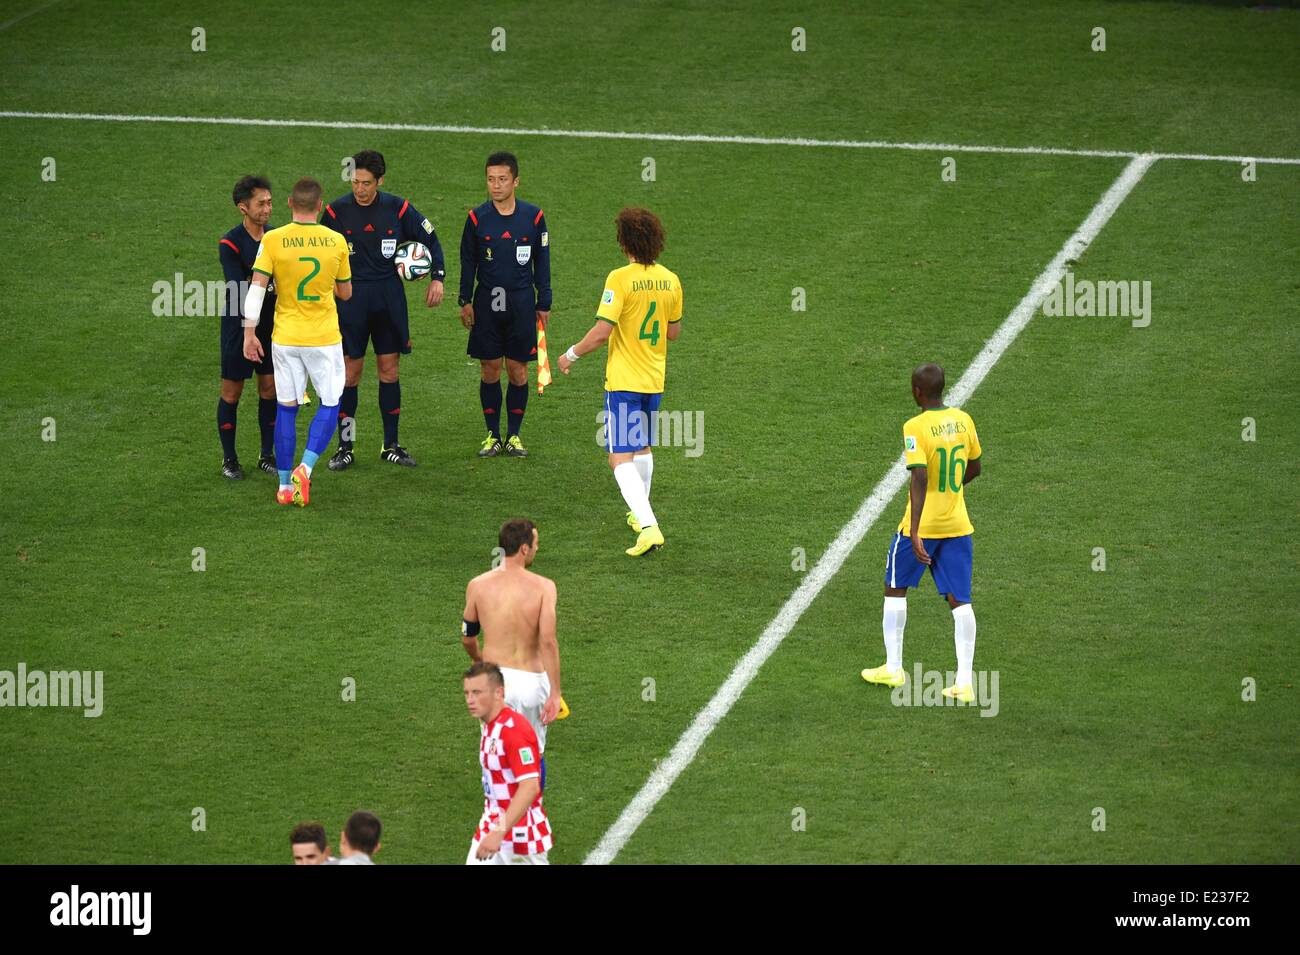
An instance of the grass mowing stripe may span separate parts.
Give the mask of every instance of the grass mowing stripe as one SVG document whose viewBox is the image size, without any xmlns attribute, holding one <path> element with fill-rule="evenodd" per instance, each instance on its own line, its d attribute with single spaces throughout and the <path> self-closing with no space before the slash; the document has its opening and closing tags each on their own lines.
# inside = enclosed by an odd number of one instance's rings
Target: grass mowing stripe
<svg viewBox="0 0 1300 955">
<path fill-rule="evenodd" d="M 837 572 L 906 481 L 901 453 L 848 523 L 843 526 L 829 547 L 707 704 L 585 860 L 584 864 L 610 864 L 680 775 L 690 765 L 709 736 L 741 696 L 768 658 L 774 653 L 815 598 Z M 948 403 L 958 407 L 967 400 L 1030 320 L 1051 289 L 1064 277 L 1068 262 L 1079 258 L 1155 161 L 1155 155 L 1134 157 L 1047 266 L 948 393 Z"/>
<path fill-rule="evenodd" d="M 834 148 L 1025 155 L 1050 155 L 1103 158 L 1143 158 L 1269 164 L 1300 165 L 1300 158 L 1262 157 L 1181 153 L 1140 153 L 1131 151 L 1087 150 L 1057 147 L 1009 146 L 815 139 L 809 138 L 584 130 L 538 129 L 452 125 L 251 118 L 46 112 L 0 110 L 0 118 L 41 119 L 84 121 L 135 122 L 353 129 L 598 139 Z"/>
</svg>

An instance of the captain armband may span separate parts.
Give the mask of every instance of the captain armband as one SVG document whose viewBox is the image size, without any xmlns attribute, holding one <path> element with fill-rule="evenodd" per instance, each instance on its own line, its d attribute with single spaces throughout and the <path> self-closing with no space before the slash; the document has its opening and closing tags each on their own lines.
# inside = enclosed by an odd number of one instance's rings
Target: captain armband
<svg viewBox="0 0 1300 955">
<path fill-rule="evenodd" d="M 481 627 L 479 621 L 470 621 L 462 619 L 462 638 L 475 638 L 479 635 Z"/>
</svg>

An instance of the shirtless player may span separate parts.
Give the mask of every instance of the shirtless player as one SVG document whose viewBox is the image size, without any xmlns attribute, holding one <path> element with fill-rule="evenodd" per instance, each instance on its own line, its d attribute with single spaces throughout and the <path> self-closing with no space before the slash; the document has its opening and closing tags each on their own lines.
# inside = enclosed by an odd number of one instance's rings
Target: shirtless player
<svg viewBox="0 0 1300 955">
<path fill-rule="evenodd" d="M 561 697 L 559 649 L 556 634 L 556 586 L 552 580 L 528 570 L 538 550 L 538 532 L 531 520 L 515 519 L 502 524 L 498 542 L 504 553 L 503 564 L 472 579 L 467 586 L 462 629 L 462 643 L 473 662 L 483 660 L 498 665 L 505 679 L 505 705 L 527 717 L 537 734 L 539 751 L 545 753 L 547 725 L 569 714 Z M 483 642 L 481 654 L 478 639 L 481 629 Z"/>
</svg>

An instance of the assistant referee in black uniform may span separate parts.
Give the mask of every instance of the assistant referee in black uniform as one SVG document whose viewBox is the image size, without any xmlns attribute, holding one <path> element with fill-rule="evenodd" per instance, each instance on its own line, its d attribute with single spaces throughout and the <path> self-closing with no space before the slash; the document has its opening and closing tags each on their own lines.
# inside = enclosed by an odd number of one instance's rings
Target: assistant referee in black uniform
<svg viewBox="0 0 1300 955">
<path fill-rule="evenodd" d="M 459 302 L 462 323 L 470 331 L 467 354 L 481 361 L 480 400 L 488 432 L 477 454 L 488 458 L 502 453 L 517 457 L 528 456 L 519 435 L 528 400 L 528 363 L 536 359 L 539 321 L 544 329 L 552 306 L 549 235 L 543 209 L 514 197 L 518 182 L 518 160 L 509 152 L 495 152 L 486 159 L 486 176 L 490 200 L 469 211 L 462 235 Z M 500 430 L 502 393 L 499 383 L 503 356 L 509 378 L 504 401 L 508 414 L 508 432 L 503 443 Z"/>
</svg>

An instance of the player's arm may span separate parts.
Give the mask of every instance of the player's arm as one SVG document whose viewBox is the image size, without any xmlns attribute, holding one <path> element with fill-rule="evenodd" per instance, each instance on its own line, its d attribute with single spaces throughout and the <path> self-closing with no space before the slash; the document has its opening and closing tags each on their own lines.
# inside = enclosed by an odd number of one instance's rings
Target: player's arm
<svg viewBox="0 0 1300 955">
<path fill-rule="evenodd" d="M 616 272 L 611 272 L 607 277 L 597 312 L 597 319 L 592 328 L 583 339 L 560 356 L 557 363 L 561 371 L 567 375 L 573 362 L 583 355 L 600 348 L 607 342 L 621 315 L 623 304 L 622 284 L 616 279 Z"/>
<path fill-rule="evenodd" d="M 673 315 L 668 321 L 667 334 L 668 341 L 674 341 L 678 339 L 681 333 L 682 309 L 682 293 L 679 282 L 677 297 L 674 304 Z"/>
<path fill-rule="evenodd" d="M 543 725 L 548 725 L 553 722 L 559 710 L 561 697 L 560 668 L 560 661 L 557 634 L 557 590 L 553 581 L 545 580 L 544 585 L 539 624 L 539 645 L 542 662 L 550 683 L 550 694 L 545 702 L 542 710 L 541 719 Z"/>
<path fill-rule="evenodd" d="M 969 421 L 969 440 L 968 459 L 964 470 L 963 487 L 982 474 L 982 446 L 975 428 L 973 421 Z"/>
<path fill-rule="evenodd" d="M 560 370 L 567 375 L 572 364 L 582 356 L 603 347 L 608 340 L 615 326 L 612 322 L 602 318 L 596 321 L 593 326 L 581 341 L 572 346 L 564 353 L 560 355 L 557 363 Z"/>
<path fill-rule="evenodd" d="M 921 430 L 910 421 L 903 427 L 904 463 L 910 474 L 909 489 L 910 519 L 909 533 L 914 553 L 921 563 L 928 565 L 932 562 L 919 535 L 919 528 L 928 488 L 928 452 L 925 437 Z"/>
<path fill-rule="evenodd" d="M 567 375 L 567 366 L 578 358 L 601 348 L 606 344 L 615 326 L 612 322 L 605 319 L 597 319 L 584 338 L 570 348 L 561 358 L 561 367 Z"/>
<path fill-rule="evenodd" d="M 515 826 L 536 799 L 540 792 L 540 780 L 538 775 L 520 782 L 503 818 L 503 829 L 508 831 Z"/>
<path fill-rule="evenodd" d="M 524 815 L 540 793 L 540 780 L 538 770 L 540 755 L 537 751 L 537 740 L 528 727 L 528 735 L 521 740 L 517 732 L 508 736 L 503 733 L 501 741 L 505 747 L 504 760 L 514 774 L 518 782 L 515 794 L 495 827 L 481 839 L 476 855 L 480 858 L 487 858 L 496 853 L 505 837 Z"/>
<path fill-rule="evenodd" d="M 350 264 L 350 256 L 346 243 L 341 234 L 340 239 L 343 243 L 340 249 L 340 258 L 335 275 L 334 294 L 340 301 L 348 301 L 352 296 L 352 276 Z"/>
<path fill-rule="evenodd" d="M 460 277 L 458 301 L 461 307 L 461 320 L 464 327 L 468 329 L 474 325 L 473 303 L 474 283 L 478 259 L 478 243 L 474 216 L 472 210 L 467 216 L 462 234 L 460 253 Z"/>
<path fill-rule="evenodd" d="M 465 606 L 462 616 L 462 645 L 473 662 L 478 663 L 481 659 L 478 637 L 481 628 L 478 615 L 474 590 L 473 581 L 467 584 Z"/>
<path fill-rule="evenodd" d="M 549 233 L 544 214 L 540 209 L 535 222 L 539 237 L 532 259 L 533 275 L 533 282 L 536 292 L 537 303 L 536 308 L 537 316 L 544 330 L 549 320 L 552 303 Z"/>
<path fill-rule="evenodd" d="M 536 774 L 519 782 L 514 796 L 497 826 L 480 840 L 475 857 L 486 860 L 498 852 L 506 834 L 510 832 L 527 811 L 540 793 L 540 779 Z"/>
<path fill-rule="evenodd" d="M 255 265 L 243 306 L 241 322 L 244 332 L 244 355 L 249 361 L 261 362 L 264 358 L 264 353 L 260 342 L 256 336 L 256 332 L 270 276 Z"/>
<path fill-rule="evenodd" d="M 430 220 L 419 213 L 409 202 L 406 209 L 399 222 L 402 238 L 419 242 L 429 249 L 431 260 L 430 285 L 426 295 L 426 307 L 434 307 L 440 305 L 444 296 L 445 268 L 444 254 L 435 230 Z"/>
<path fill-rule="evenodd" d="M 927 494 L 928 484 L 928 468 L 924 465 L 910 467 L 910 482 L 909 487 L 911 520 L 909 532 L 914 552 L 918 560 L 927 565 L 931 564 L 931 559 L 925 549 L 919 534 L 919 525 Z"/>
</svg>

